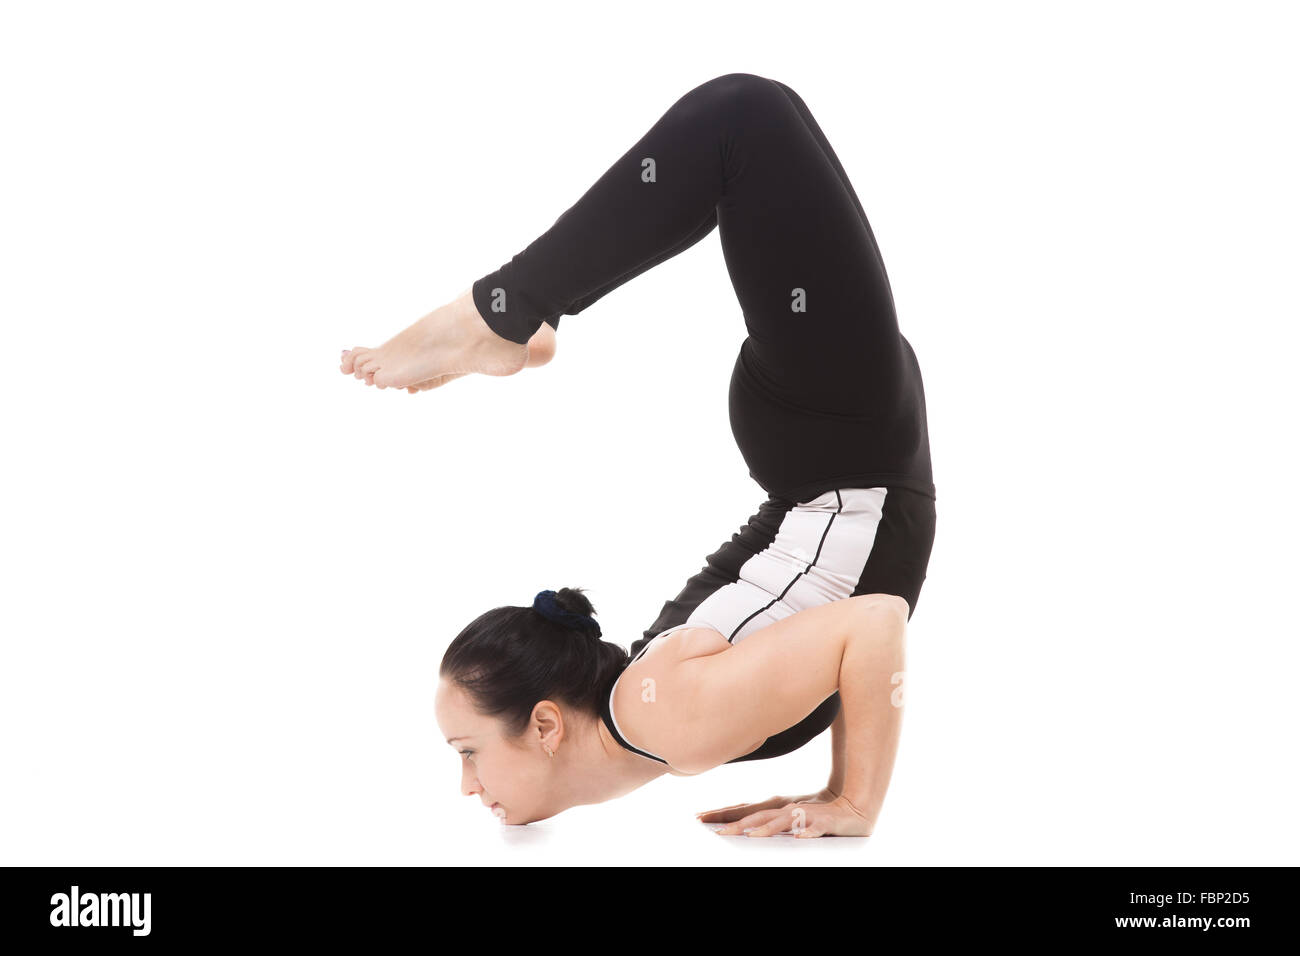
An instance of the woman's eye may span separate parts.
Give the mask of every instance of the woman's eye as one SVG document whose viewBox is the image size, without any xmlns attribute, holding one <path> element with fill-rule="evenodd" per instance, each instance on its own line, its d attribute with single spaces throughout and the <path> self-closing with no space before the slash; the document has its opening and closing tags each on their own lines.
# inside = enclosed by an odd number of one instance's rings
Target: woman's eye
<svg viewBox="0 0 1300 956">
<path fill-rule="evenodd" d="M 471 751 L 462 751 L 460 752 L 463 756 L 467 757 L 470 757 L 475 752 Z"/>
</svg>

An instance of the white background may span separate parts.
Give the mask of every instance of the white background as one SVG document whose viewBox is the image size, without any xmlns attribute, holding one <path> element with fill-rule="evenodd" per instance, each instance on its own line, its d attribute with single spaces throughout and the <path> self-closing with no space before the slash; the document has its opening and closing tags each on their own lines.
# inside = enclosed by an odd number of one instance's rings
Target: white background
<svg viewBox="0 0 1300 956">
<path fill-rule="evenodd" d="M 1296 822 L 1296 495 L 1297 31 L 1285 3 L 646 4 L 8 3 L 0 16 L 4 484 L 0 863 L 41 865 L 562 863 L 903 864 L 1300 864 Z M 562 323 L 556 361 L 507 379 L 474 376 L 422 395 L 375 389 L 337 371 L 341 349 L 380 343 L 509 258 L 546 228 L 685 91 L 735 70 L 774 77 L 797 89 L 819 120 L 859 192 L 886 260 L 901 323 L 925 374 L 939 518 L 931 565 L 909 632 L 907 717 L 892 787 L 872 839 L 717 838 L 691 812 L 821 786 L 829 765 L 829 734 L 786 758 L 657 781 L 626 798 L 508 829 L 458 790 L 458 759 L 433 722 L 433 690 L 443 648 L 479 612 L 564 586 L 587 588 L 608 637 L 627 645 L 764 500 L 729 436 L 725 392 L 744 328 L 714 235 Z"/>
</svg>

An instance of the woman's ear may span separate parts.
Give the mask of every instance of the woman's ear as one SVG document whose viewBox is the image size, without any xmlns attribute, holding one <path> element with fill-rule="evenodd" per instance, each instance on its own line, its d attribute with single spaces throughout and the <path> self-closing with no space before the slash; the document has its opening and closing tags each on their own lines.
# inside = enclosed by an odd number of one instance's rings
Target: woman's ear
<svg viewBox="0 0 1300 956">
<path fill-rule="evenodd" d="M 553 751 L 558 750 L 564 738 L 564 720 L 560 709 L 553 701 L 543 700 L 534 707 L 529 733 L 530 738 L 536 742 L 534 746 L 548 747 Z"/>
</svg>

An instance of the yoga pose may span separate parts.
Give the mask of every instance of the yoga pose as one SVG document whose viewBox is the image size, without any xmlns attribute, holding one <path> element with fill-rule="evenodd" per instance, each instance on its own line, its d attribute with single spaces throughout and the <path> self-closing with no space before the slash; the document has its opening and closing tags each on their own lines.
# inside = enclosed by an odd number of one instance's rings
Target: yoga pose
<svg viewBox="0 0 1300 956">
<path fill-rule="evenodd" d="M 782 756 L 832 727 L 832 770 L 822 791 L 708 811 L 700 819 L 728 824 L 721 832 L 764 836 L 789 830 L 803 836 L 871 834 L 888 785 L 900 728 L 904 635 L 926 574 L 935 528 L 935 502 L 921 373 L 913 350 L 899 330 L 886 271 L 865 213 L 839 161 L 802 99 L 786 84 L 740 72 L 717 77 L 684 94 L 553 226 L 518 255 L 378 348 L 344 351 L 341 370 L 378 387 L 425 391 L 472 372 L 504 376 L 551 360 L 560 316 L 578 314 L 621 284 L 693 245 L 716 228 L 748 332 L 731 373 L 730 426 L 751 475 L 768 495 L 755 515 L 715 553 L 628 651 L 601 639 L 590 602 L 578 590 L 540 591 L 530 606 L 495 608 L 466 627 L 444 654 L 436 706 L 439 725 L 462 756 L 462 791 L 477 796 L 507 823 L 526 823 L 625 793 L 664 773 L 695 774 L 724 763 Z"/>
</svg>

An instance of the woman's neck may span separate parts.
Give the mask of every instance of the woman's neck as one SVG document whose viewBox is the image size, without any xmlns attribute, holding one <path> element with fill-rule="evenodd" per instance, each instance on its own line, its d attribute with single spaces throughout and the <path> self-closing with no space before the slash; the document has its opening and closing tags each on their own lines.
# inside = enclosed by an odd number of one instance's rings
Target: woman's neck
<svg viewBox="0 0 1300 956">
<path fill-rule="evenodd" d="M 593 722 L 582 727 L 576 739 L 558 749 L 556 760 L 566 762 L 557 766 L 557 778 L 565 783 L 561 797 L 568 806 L 595 804 L 619 797 L 669 772 L 665 765 L 627 750 L 612 735 L 602 719 L 597 717 Z"/>
</svg>

